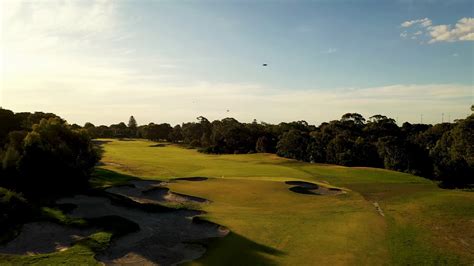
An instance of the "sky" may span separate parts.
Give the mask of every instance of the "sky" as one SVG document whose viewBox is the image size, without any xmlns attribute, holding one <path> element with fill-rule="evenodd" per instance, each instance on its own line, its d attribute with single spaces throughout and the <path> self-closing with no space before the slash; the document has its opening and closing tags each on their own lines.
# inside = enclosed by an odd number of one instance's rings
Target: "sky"
<svg viewBox="0 0 474 266">
<path fill-rule="evenodd" d="M 0 4 L 0 106 L 15 111 L 40 111 L 56 113 L 70 122 L 80 124 L 91 122 L 97 125 L 126 122 L 131 114 L 142 124 L 167 122 L 173 124 L 191 121 L 202 115 L 210 120 L 233 117 L 242 122 L 259 121 L 270 123 L 305 120 L 312 124 L 338 119 L 346 112 L 358 112 L 367 118 L 377 113 L 394 118 L 400 124 L 406 121 L 414 123 L 436 123 L 467 117 L 474 97 L 474 0 L 431 1 L 427 0 L 375 1 L 223 1 L 106 1 L 18 1 L 2 0 Z"/>
</svg>

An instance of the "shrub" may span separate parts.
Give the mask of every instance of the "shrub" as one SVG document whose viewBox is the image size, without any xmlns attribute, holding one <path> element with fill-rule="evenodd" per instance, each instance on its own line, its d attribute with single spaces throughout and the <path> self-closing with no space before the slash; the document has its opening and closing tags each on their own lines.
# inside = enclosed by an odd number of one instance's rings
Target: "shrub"
<svg viewBox="0 0 474 266">
<path fill-rule="evenodd" d="M 16 175 L 14 187 L 28 195 L 40 195 L 63 194 L 83 187 L 87 185 L 89 177 L 95 165 L 99 160 L 99 152 L 93 145 L 87 132 L 72 130 L 68 125 L 58 118 L 42 119 L 39 124 L 34 125 L 32 131 L 28 133 L 22 142 L 23 145 L 18 145 L 14 142 L 9 143 L 6 150 L 7 152 L 3 159 L 4 166 L 15 167 Z"/>
<path fill-rule="evenodd" d="M 20 194 L 10 190 L 0 187 L 0 227 L 2 228 L 2 232 L 5 228 L 9 228 L 25 221 L 27 217 L 29 217 L 31 213 L 31 210 L 25 198 Z"/>
</svg>

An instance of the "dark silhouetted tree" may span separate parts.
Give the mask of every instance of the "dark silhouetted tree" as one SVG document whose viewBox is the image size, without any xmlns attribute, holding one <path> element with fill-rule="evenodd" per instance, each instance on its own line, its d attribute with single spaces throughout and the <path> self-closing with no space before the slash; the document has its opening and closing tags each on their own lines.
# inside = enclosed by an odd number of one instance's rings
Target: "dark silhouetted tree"
<svg viewBox="0 0 474 266">
<path fill-rule="evenodd" d="M 24 143 L 20 158 L 17 165 L 19 174 L 18 180 L 19 190 L 29 194 L 40 195 L 55 194 L 59 194 L 85 187 L 88 185 L 88 179 L 95 165 L 100 159 L 99 154 L 85 130 L 75 131 L 70 129 L 70 127 L 58 118 L 42 119 L 39 124 L 34 125 L 32 131 L 28 133 L 24 139 Z"/>
<path fill-rule="evenodd" d="M 260 153 L 265 153 L 270 152 L 271 148 L 269 139 L 265 136 L 262 136 L 257 139 L 255 150 Z"/>
<path fill-rule="evenodd" d="M 177 143 L 183 141 L 183 136 L 182 129 L 180 125 L 176 125 L 171 131 L 169 134 L 169 137 L 168 137 L 171 142 Z"/>
<path fill-rule="evenodd" d="M 289 131 L 284 133 L 283 134 L 277 144 L 277 154 L 280 156 L 300 160 L 307 160 L 306 153 L 309 137 L 306 133 L 295 129 Z"/>
<path fill-rule="evenodd" d="M 434 163 L 434 170 L 436 178 L 442 181 L 444 186 L 453 187 L 463 186 L 467 184 L 474 185 L 474 115 L 472 115 L 467 118 L 458 122 L 456 126 L 452 130 L 445 132 L 430 153 Z"/>
</svg>

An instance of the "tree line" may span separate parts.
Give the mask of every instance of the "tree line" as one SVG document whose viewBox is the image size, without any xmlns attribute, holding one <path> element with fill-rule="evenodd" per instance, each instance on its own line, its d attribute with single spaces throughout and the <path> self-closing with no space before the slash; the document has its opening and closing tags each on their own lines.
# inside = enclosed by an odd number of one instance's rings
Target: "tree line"
<svg viewBox="0 0 474 266">
<path fill-rule="evenodd" d="M 455 187 L 472 186 L 474 180 L 474 114 L 453 123 L 442 123 L 433 125 L 404 123 L 400 128 L 393 119 L 382 115 L 375 115 L 367 119 L 356 113 L 346 113 L 338 120 L 323 123 L 319 126 L 311 125 L 304 121 L 274 124 L 254 121 L 250 123 L 242 123 L 233 118 L 210 121 L 201 115 L 195 122 L 188 122 L 173 126 L 167 123 L 139 125 L 132 115 L 127 124 L 123 122 L 117 124 L 96 126 L 88 122 L 82 127 L 76 124 L 70 125 L 56 115 L 48 113 L 14 113 L 8 110 L 0 109 L 1 120 L 0 137 L 0 155 L 3 173 L 9 172 L 9 177 L 37 170 L 20 170 L 29 162 L 26 155 L 33 153 L 25 149 L 38 133 L 41 138 L 49 136 L 50 144 L 41 146 L 48 147 L 55 145 L 69 146 L 59 141 L 68 134 L 63 133 L 57 140 L 49 135 L 50 130 L 72 132 L 67 141 L 79 142 L 81 138 L 88 139 L 78 146 L 72 145 L 67 152 L 74 154 L 79 151 L 88 156 L 80 161 L 80 165 L 68 163 L 62 168 L 81 169 L 89 169 L 79 175 L 85 176 L 92 168 L 92 163 L 98 161 L 99 156 L 91 145 L 90 138 L 141 138 L 157 141 L 166 141 L 197 148 L 200 152 L 217 154 L 274 153 L 282 157 L 316 163 L 327 163 L 348 166 L 363 166 L 383 168 L 409 173 L 440 181 L 443 187 Z M 40 160 L 55 160 L 46 156 Z M 62 155 L 58 158 L 68 158 Z"/>
<path fill-rule="evenodd" d="M 173 127 L 167 123 L 137 126 L 135 118 L 131 117 L 128 124 L 122 123 L 114 125 L 96 127 L 88 122 L 84 127 L 94 138 L 142 138 L 158 141 L 168 141 L 182 144 L 196 148 L 205 153 L 225 154 L 232 153 L 238 154 L 259 152 L 268 153 L 275 153 L 279 156 L 314 163 L 325 163 L 349 166 L 363 166 L 383 168 L 413 174 L 440 181 L 443 187 L 456 187 L 471 186 L 474 182 L 474 114 L 453 123 L 427 124 L 413 124 L 406 122 L 400 127 L 394 119 L 381 115 L 375 115 L 367 119 L 357 113 L 346 113 L 338 120 L 323 123 L 319 126 L 311 125 L 304 121 L 277 124 L 259 123 L 255 120 L 251 123 L 242 123 L 233 118 L 211 121 L 202 116 L 198 117 L 196 122 L 188 122 Z"/>
</svg>

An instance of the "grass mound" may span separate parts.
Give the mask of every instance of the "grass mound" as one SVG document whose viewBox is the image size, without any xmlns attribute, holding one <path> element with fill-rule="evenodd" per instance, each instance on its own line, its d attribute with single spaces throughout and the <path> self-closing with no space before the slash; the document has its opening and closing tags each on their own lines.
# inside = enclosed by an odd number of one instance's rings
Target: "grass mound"
<svg viewBox="0 0 474 266">
<path fill-rule="evenodd" d="M 204 181 L 209 179 L 206 177 L 181 177 L 179 178 L 174 178 L 170 180 L 179 181 Z"/>
</svg>

